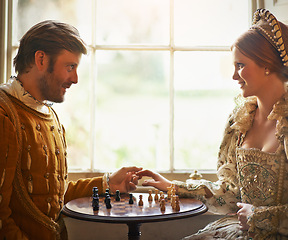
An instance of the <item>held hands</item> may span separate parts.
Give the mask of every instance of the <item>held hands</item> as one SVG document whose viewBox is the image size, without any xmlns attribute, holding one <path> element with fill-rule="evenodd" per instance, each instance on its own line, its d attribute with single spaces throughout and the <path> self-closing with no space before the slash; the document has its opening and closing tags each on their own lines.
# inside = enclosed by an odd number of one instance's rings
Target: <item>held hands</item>
<svg viewBox="0 0 288 240">
<path fill-rule="evenodd" d="M 142 170 L 142 168 L 134 167 L 122 167 L 122 168 L 110 175 L 110 176 L 109 180 L 110 190 L 115 193 L 117 189 L 118 190 L 123 193 L 132 191 L 136 189 L 136 184 L 137 186 L 138 182 L 139 177 L 134 173 Z"/>
<path fill-rule="evenodd" d="M 151 179 L 144 180 L 143 184 L 141 185 L 146 186 L 151 186 L 156 188 L 162 191 L 167 191 L 167 187 L 170 187 L 171 185 L 171 181 L 170 181 L 164 177 L 159 174 L 155 172 L 153 172 L 149 170 L 144 170 L 136 173 L 140 180 L 143 176 L 149 177 L 153 178 Z"/>
<path fill-rule="evenodd" d="M 247 230 L 249 229 L 249 225 L 247 224 L 248 218 L 248 216 L 252 213 L 252 209 L 253 205 L 244 203 L 239 203 L 238 201 L 237 206 L 240 208 L 237 213 L 240 226 L 240 229 L 243 230 Z"/>
</svg>

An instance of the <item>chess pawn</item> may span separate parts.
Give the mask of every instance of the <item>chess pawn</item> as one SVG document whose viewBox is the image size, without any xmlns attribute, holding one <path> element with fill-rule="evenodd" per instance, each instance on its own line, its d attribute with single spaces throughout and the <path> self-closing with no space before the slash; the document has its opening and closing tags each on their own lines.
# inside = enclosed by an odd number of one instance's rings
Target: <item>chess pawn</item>
<svg viewBox="0 0 288 240">
<path fill-rule="evenodd" d="M 158 194 L 159 190 L 157 188 L 155 191 L 154 201 L 157 202 L 158 202 L 159 198 Z"/>
<path fill-rule="evenodd" d="M 134 204 L 133 195 L 131 192 L 129 195 L 129 204 Z"/>
<path fill-rule="evenodd" d="M 160 201 L 159 199 L 160 203 L 163 199 L 165 202 L 165 198 L 163 192 L 162 193 L 160 196 Z"/>
<path fill-rule="evenodd" d="M 139 195 L 139 200 L 138 204 L 139 206 L 143 206 L 143 196 L 141 195 Z"/>
<path fill-rule="evenodd" d="M 153 201 L 152 192 L 152 190 L 149 190 L 149 192 L 148 201 L 151 202 Z"/>
<path fill-rule="evenodd" d="M 160 204 L 160 208 L 161 212 L 165 212 L 166 207 L 165 206 L 165 199 L 161 199 Z"/>
<path fill-rule="evenodd" d="M 163 192 L 164 191 L 160 191 L 159 194 L 160 198 L 159 196 L 159 202 L 160 202 L 162 198 L 162 194 L 164 197 Z"/>
<path fill-rule="evenodd" d="M 115 199 L 116 201 L 120 201 L 121 199 L 120 195 L 120 191 L 118 190 L 116 190 L 116 195 Z"/>
</svg>

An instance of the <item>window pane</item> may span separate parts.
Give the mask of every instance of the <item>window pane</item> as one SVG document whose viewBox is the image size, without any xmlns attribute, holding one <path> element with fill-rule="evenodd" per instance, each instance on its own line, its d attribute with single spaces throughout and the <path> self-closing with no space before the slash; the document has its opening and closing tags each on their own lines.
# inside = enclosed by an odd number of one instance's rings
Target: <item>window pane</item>
<svg viewBox="0 0 288 240">
<path fill-rule="evenodd" d="M 41 21 L 50 19 L 62 21 L 71 24 L 76 27 L 79 31 L 81 36 L 86 43 L 89 44 L 91 43 L 91 29 L 92 15 L 89 11 L 92 9 L 91 0 L 48 0 L 18 0 L 16 5 L 17 11 L 15 18 L 16 22 L 14 25 L 15 27 L 13 37 L 14 37 L 13 42 L 16 46 L 20 39 L 30 27 Z"/>
<path fill-rule="evenodd" d="M 175 3 L 175 45 L 210 46 L 230 46 L 240 34 L 248 29 L 250 19 L 248 15 L 248 1 L 228 0 L 204 0 L 200 1 L 192 0 L 176 0 Z"/>
<path fill-rule="evenodd" d="M 137 44 L 141 43 L 150 44 L 169 44 L 169 1 L 165 0 L 144 0 L 146 1 L 138 0 L 97 0 L 97 32 L 96 36 L 97 40 L 97 44 Z"/>
<path fill-rule="evenodd" d="M 238 89 L 236 85 L 236 81 L 232 81 L 232 74 L 233 68 L 230 52 L 177 52 L 175 55 L 175 146 L 175 169 L 216 169 L 217 154 L 223 134 L 225 124 L 229 114 L 233 110 L 234 104 L 233 98 L 238 95 Z"/>
<path fill-rule="evenodd" d="M 66 130 L 66 138 L 68 157 L 68 165 L 69 169 L 91 169 L 90 140 L 91 139 L 90 132 L 90 121 L 91 115 L 90 100 L 89 96 L 91 93 L 89 89 L 91 89 L 91 81 L 92 79 L 90 74 L 89 67 L 90 57 L 83 55 L 78 70 L 78 82 L 76 85 L 72 85 L 65 95 L 65 102 L 58 104 L 54 104 L 53 106 Z"/>
<path fill-rule="evenodd" d="M 168 75 L 167 60 L 169 60 L 169 54 L 162 52 L 98 51 L 96 55 L 97 59 L 98 77 L 97 88 L 97 111 L 95 125 L 97 130 L 96 135 L 95 153 L 96 157 L 96 167 L 102 169 L 109 169 L 118 168 L 124 165 L 132 165 L 143 166 L 144 168 L 163 169 L 168 169 L 169 159 L 169 101 L 168 90 L 169 92 Z"/>
</svg>

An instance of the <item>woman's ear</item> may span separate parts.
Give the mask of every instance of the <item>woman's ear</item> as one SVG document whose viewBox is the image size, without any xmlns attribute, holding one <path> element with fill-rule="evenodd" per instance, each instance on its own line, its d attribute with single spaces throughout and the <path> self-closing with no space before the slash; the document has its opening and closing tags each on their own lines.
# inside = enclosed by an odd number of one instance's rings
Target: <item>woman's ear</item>
<svg viewBox="0 0 288 240">
<path fill-rule="evenodd" d="M 47 54 L 44 53 L 46 52 L 39 50 L 35 52 L 35 64 L 39 71 L 45 71 L 47 69 L 48 65 L 48 58 Z"/>
</svg>

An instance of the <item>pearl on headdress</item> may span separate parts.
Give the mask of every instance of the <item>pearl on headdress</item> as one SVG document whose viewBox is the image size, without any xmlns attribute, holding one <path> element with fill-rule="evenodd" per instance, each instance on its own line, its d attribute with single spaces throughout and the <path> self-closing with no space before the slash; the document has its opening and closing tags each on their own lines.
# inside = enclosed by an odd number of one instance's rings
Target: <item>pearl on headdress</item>
<svg viewBox="0 0 288 240">
<path fill-rule="evenodd" d="M 262 31 L 267 37 L 270 42 L 276 47 L 282 60 L 284 66 L 288 66 L 288 56 L 283 42 L 281 29 L 277 20 L 268 10 L 264 9 L 258 9 L 255 13 L 253 19 L 253 25 L 256 25 L 251 27 L 253 29 L 258 29 Z M 259 26 L 261 23 L 257 25 L 256 26 L 257 22 L 261 20 L 261 19 L 266 20 L 270 28 L 267 32 L 263 27 Z"/>
</svg>

